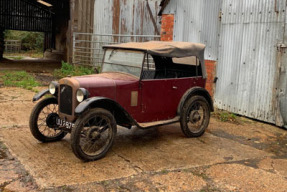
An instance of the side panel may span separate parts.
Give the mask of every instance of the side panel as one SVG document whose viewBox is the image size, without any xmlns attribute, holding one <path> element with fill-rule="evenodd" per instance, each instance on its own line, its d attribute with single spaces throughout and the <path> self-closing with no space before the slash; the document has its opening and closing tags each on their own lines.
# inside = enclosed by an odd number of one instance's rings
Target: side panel
<svg viewBox="0 0 287 192">
<path fill-rule="evenodd" d="M 161 120 L 165 120 L 174 118 L 177 114 L 177 108 L 182 97 L 187 90 L 194 86 L 204 87 L 205 81 L 201 78 L 180 78 L 178 79 L 173 79 L 151 80 L 143 80 L 141 83 L 142 105 L 142 115 L 139 119 L 135 119 L 140 123 L 145 122 L 149 122 Z"/>
<path fill-rule="evenodd" d="M 141 112 L 142 114 L 141 107 L 141 97 L 139 89 L 139 81 L 134 82 L 132 83 L 128 83 L 124 81 L 122 82 L 117 81 L 116 92 L 116 99 L 115 99 L 131 116 L 136 120 L 140 119 L 142 117 Z"/>
</svg>

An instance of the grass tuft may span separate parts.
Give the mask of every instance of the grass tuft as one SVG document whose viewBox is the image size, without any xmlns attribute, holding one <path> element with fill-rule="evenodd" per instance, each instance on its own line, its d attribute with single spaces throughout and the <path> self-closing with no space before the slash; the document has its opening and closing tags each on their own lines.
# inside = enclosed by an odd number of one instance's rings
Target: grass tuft
<svg viewBox="0 0 287 192">
<path fill-rule="evenodd" d="M 17 87 L 21 87 L 25 89 L 32 90 L 33 90 L 34 87 L 40 86 L 41 85 L 37 82 L 33 76 L 24 71 L 14 71 L 12 72 L 5 72 L 3 76 L 2 75 L 2 79 L 4 86 Z"/>
<path fill-rule="evenodd" d="M 75 66 L 65 62 L 62 62 L 62 66 L 61 69 L 54 70 L 53 75 L 57 78 L 61 78 L 66 77 L 70 75 L 71 76 L 75 76 L 88 75 L 96 73 L 93 67 L 79 66 Z"/>
<path fill-rule="evenodd" d="M 224 111 L 217 111 L 213 113 L 213 116 L 217 119 L 223 122 L 231 122 L 238 123 L 238 119 L 236 115 L 232 113 Z"/>
</svg>

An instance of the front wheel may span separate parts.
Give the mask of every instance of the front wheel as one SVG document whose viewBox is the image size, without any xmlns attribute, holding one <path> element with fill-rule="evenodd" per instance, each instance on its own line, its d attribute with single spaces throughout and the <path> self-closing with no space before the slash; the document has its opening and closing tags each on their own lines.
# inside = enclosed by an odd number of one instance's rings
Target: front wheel
<svg viewBox="0 0 287 192">
<path fill-rule="evenodd" d="M 90 161 L 97 160 L 104 157 L 113 144 L 116 135 L 117 129 L 116 122 L 114 116 L 108 111 L 104 109 L 96 108 L 97 109 L 92 109 L 88 111 L 78 118 L 72 131 L 71 136 L 71 143 L 72 149 L 75 155 L 80 159 L 84 161 Z"/>
<path fill-rule="evenodd" d="M 204 97 L 200 96 L 192 96 L 184 105 L 181 113 L 181 117 L 180 122 L 182 131 L 185 135 L 187 137 L 198 137 L 202 135 L 205 131 L 209 123 L 210 115 L 210 108 L 208 103 Z"/>
<path fill-rule="evenodd" d="M 56 124 L 56 118 L 58 118 L 58 103 L 56 98 L 50 97 L 52 98 L 47 98 L 40 101 L 33 109 L 30 118 L 29 124 L 32 135 L 38 140 L 42 142 L 51 142 L 61 140 L 67 133 L 59 129 L 57 125 Z"/>
</svg>

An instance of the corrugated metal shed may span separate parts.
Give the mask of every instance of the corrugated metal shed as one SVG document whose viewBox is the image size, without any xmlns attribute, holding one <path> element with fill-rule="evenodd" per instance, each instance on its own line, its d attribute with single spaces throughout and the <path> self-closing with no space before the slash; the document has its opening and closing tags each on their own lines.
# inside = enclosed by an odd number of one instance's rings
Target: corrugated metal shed
<svg viewBox="0 0 287 192">
<path fill-rule="evenodd" d="M 211 60 L 218 60 L 218 47 L 220 24 L 220 20 L 219 16 L 221 5 L 222 0 L 181 0 L 179 1 L 175 0 L 171 0 L 167 5 L 163 11 L 163 14 L 175 14 L 174 39 L 176 41 L 185 41 L 203 43 L 207 45 L 205 54 L 205 58 Z"/>
<path fill-rule="evenodd" d="M 277 89 L 276 84 L 277 80 L 276 76 L 277 64 L 277 44 L 283 42 L 286 0 L 279 0 L 275 1 L 265 0 L 242 0 L 238 1 L 230 0 L 223 0 L 222 9 L 222 21 L 220 37 L 218 66 L 217 71 L 218 81 L 216 85 L 215 103 L 218 108 L 223 109 L 257 119 L 272 123 L 276 123 L 276 104 L 277 100 L 276 95 Z"/>
<path fill-rule="evenodd" d="M 191 41 L 205 43 L 207 47 L 206 59 L 217 60 L 217 74 L 218 80 L 216 84 L 215 99 L 215 104 L 218 108 L 260 120 L 276 124 L 280 126 L 287 123 L 287 89 L 286 85 L 287 73 L 287 67 L 286 42 L 287 36 L 285 31 L 287 18 L 286 11 L 286 0 L 218 0 L 214 1 L 202 0 L 171 0 L 163 10 L 163 14 L 175 14 L 176 21 L 174 30 L 175 40 Z M 282 48 L 278 48 L 278 44 L 282 44 Z M 221 16 L 221 21 L 217 18 Z M 167 1 L 163 0 L 162 4 Z"/>
</svg>

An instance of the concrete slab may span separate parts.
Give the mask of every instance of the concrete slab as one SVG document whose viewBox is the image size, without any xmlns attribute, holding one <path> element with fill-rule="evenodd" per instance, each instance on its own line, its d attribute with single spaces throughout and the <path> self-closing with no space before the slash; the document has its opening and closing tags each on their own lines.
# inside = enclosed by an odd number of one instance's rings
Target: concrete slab
<svg viewBox="0 0 287 192">
<path fill-rule="evenodd" d="M 258 163 L 258 167 L 261 169 L 266 170 L 272 172 L 278 173 L 284 177 L 287 178 L 287 160 L 285 159 L 273 159 L 268 157 L 262 160 Z"/>
<path fill-rule="evenodd" d="M 13 127 L 27 126 L 29 121 L 29 118 L 31 111 L 35 104 L 33 102 L 32 104 L 32 99 L 35 94 L 35 93 L 28 90 L 26 90 L 19 88 L 1 88 L 0 91 L 0 117 L 1 121 L 0 124 L 0 128 Z"/>
<path fill-rule="evenodd" d="M 227 190 L 228 191 L 247 191 L 260 192 L 264 191 L 273 192 L 281 192 L 286 191 L 287 187 L 287 182 L 286 178 L 280 175 L 262 170 L 238 164 L 223 164 L 221 165 L 217 165 L 213 166 L 206 171 L 207 176 L 211 178 L 218 188 L 219 188 L 223 191 Z"/>
<path fill-rule="evenodd" d="M 53 186 L 58 186 L 88 183 L 90 182 L 101 181 L 109 179 L 113 179 L 130 176 L 137 173 L 128 163 L 116 154 L 111 152 L 106 158 L 98 161 L 88 163 L 84 163 L 75 157 L 71 150 L 69 142 L 66 140 L 54 143 L 43 144 L 36 141 L 29 132 L 28 127 L 24 128 L 12 129 L 2 129 L 0 132 L 1 138 L 10 149 L 13 155 L 18 158 L 25 168 L 35 179 L 40 188 L 45 188 Z"/>
<path fill-rule="evenodd" d="M 35 179 L 37 183 L 41 188 L 45 188 L 53 186 L 58 186 L 80 184 L 107 180 L 126 177 L 144 172 L 166 170 L 174 170 L 182 168 L 190 168 L 205 165 L 209 165 L 229 161 L 236 161 L 253 158 L 260 158 L 272 155 L 245 145 L 240 144 L 230 140 L 214 136 L 207 133 L 202 137 L 189 139 L 184 137 L 181 132 L 178 124 L 147 130 L 140 130 L 136 128 L 129 130 L 123 128 L 119 128 L 117 139 L 112 149 L 105 158 L 94 162 L 84 163 L 77 159 L 72 152 L 68 138 L 60 142 L 44 144 L 37 142 L 30 133 L 28 127 L 4 129 L 0 130 L 1 139 L 7 145 L 14 156 L 18 158 Z"/>
<path fill-rule="evenodd" d="M 272 155 L 270 154 L 236 142 L 228 139 L 217 137 L 207 133 L 198 138 L 187 138 L 182 135 L 179 124 L 170 125 L 149 130 L 144 130 L 134 129 L 130 131 L 120 132 L 117 137 L 118 141 L 112 149 L 121 156 L 130 161 L 133 165 L 138 167 L 145 171 L 157 171 L 166 169 L 171 170 L 183 168 L 190 168 L 205 165 L 210 165 L 222 162 L 231 161 L 237 161 L 252 158 L 258 158 Z"/>
</svg>

